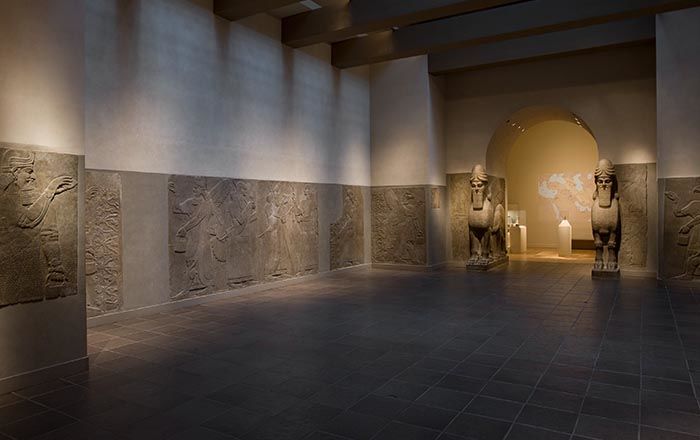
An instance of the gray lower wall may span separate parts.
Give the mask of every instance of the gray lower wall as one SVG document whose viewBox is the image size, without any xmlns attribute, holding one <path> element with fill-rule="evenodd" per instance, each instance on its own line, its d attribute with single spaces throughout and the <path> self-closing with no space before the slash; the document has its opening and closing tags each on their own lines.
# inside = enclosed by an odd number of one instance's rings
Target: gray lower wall
<svg viewBox="0 0 700 440">
<path fill-rule="evenodd" d="M 118 175 L 121 186 L 120 192 L 121 236 L 118 240 L 122 264 L 119 309 L 90 310 L 95 322 L 103 322 L 106 316 L 111 321 L 117 321 L 140 309 L 163 305 L 171 305 L 178 300 L 247 288 L 285 279 L 291 279 L 306 275 L 331 271 L 331 256 L 335 251 L 342 263 L 339 268 L 365 264 L 370 259 L 370 188 L 328 184 L 312 184 L 260 181 L 240 181 L 232 179 L 199 178 L 146 173 L 88 170 L 90 176 Z M 190 257 L 175 253 L 175 233 L 189 217 L 173 213 L 173 191 L 192 191 L 186 184 L 201 181 L 208 182 L 210 193 L 212 184 L 220 182 L 233 185 L 237 182 L 247 182 L 255 187 L 273 188 L 282 185 L 295 186 L 300 195 L 308 186 L 316 201 L 318 222 L 317 245 L 318 264 L 311 270 L 286 274 L 278 279 L 267 275 L 244 284 L 227 289 L 218 285 L 201 293 L 195 292 L 182 297 L 172 293 L 181 288 L 182 280 L 186 280 L 189 273 L 184 262 Z M 252 240 L 256 255 L 249 256 L 265 266 L 271 257 L 269 246 L 263 249 L 265 239 L 258 235 L 265 232 L 262 215 L 267 215 L 264 193 L 256 199 L 257 208 L 256 233 Z M 98 284 L 109 278 L 97 274 L 88 276 L 88 298 L 97 297 L 104 291 Z M 348 241 L 349 232 L 355 237 L 355 231 L 363 232 L 352 245 L 333 250 L 339 242 Z M 308 246 L 308 240 L 295 240 L 290 247 Z M 211 267 L 220 272 L 226 269 L 214 262 Z M 218 273 L 213 275 L 226 279 L 226 274 Z M 188 195 L 182 195 L 176 202 L 180 203 Z M 96 281 L 90 283 L 90 276 L 94 276 Z M 353 202 L 357 204 L 353 208 L 348 205 Z"/>
</svg>

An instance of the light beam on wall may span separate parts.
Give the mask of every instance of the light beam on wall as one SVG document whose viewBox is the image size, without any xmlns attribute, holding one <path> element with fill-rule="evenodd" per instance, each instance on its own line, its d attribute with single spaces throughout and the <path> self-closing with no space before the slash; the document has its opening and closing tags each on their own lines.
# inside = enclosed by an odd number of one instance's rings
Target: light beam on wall
<svg viewBox="0 0 700 440">
<path fill-rule="evenodd" d="M 315 2 L 311 0 L 305 0 L 300 2 L 301 4 L 310 10 L 316 10 L 321 8 L 321 6 Z"/>
</svg>

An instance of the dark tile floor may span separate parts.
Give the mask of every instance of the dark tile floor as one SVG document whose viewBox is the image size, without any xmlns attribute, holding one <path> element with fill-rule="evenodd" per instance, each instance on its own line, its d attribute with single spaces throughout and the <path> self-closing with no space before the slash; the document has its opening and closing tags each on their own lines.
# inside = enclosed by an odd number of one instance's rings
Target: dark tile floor
<svg viewBox="0 0 700 440">
<path fill-rule="evenodd" d="M 700 440 L 700 289 L 662 286 L 651 280 L 591 281 L 587 265 L 512 262 L 508 269 L 482 274 L 453 270 L 431 273 L 379 271 L 347 272 L 293 286 L 92 329 L 89 334 L 90 372 L 0 397 L 0 437 L 55 439 L 260 439 L 358 440 L 561 439 Z"/>
</svg>

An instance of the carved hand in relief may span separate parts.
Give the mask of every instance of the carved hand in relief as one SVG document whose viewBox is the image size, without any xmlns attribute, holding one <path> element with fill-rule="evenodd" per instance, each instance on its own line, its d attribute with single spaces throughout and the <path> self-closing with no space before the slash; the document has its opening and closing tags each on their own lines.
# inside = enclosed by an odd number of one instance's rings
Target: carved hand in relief
<svg viewBox="0 0 700 440">
<path fill-rule="evenodd" d="M 57 195 L 74 188 L 77 186 L 77 180 L 72 177 L 68 176 L 61 176 L 53 179 L 50 183 L 48 189 L 55 195 Z"/>
</svg>

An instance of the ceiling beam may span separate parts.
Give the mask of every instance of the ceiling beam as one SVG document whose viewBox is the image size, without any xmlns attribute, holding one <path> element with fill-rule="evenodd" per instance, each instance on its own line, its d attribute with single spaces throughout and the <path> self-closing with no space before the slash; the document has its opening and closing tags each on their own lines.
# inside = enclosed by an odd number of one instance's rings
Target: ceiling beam
<svg viewBox="0 0 700 440">
<path fill-rule="evenodd" d="M 279 8 L 293 4 L 298 3 L 300 0 L 214 0 L 213 8 L 216 15 L 231 21 L 239 20 L 253 15 L 270 11 Z"/>
<path fill-rule="evenodd" d="M 350 38 L 359 34 L 375 32 L 460 14 L 516 3 L 524 0 L 353 0 L 346 5 L 334 8 L 323 8 L 282 19 L 282 40 L 284 44 L 297 48 L 324 42 L 334 42 Z"/>
<path fill-rule="evenodd" d="M 628 45 L 652 41 L 655 37 L 655 18 L 650 16 L 618 22 L 608 23 L 510 40 L 463 48 L 452 51 L 429 55 L 429 70 L 431 74 L 443 74 L 527 60 L 543 58 L 604 48 Z"/>
<path fill-rule="evenodd" d="M 505 7 L 487 10 L 410 26 L 394 31 L 379 32 L 362 38 L 355 38 L 333 44 L 333 63 L 336 67 L 347 68 L 395 59 L 449 50 L 472 45 L 488 43 L 588 26 L 686 8 L 700 6 L 700 0 L 535 0 Z"/>
</svg>

